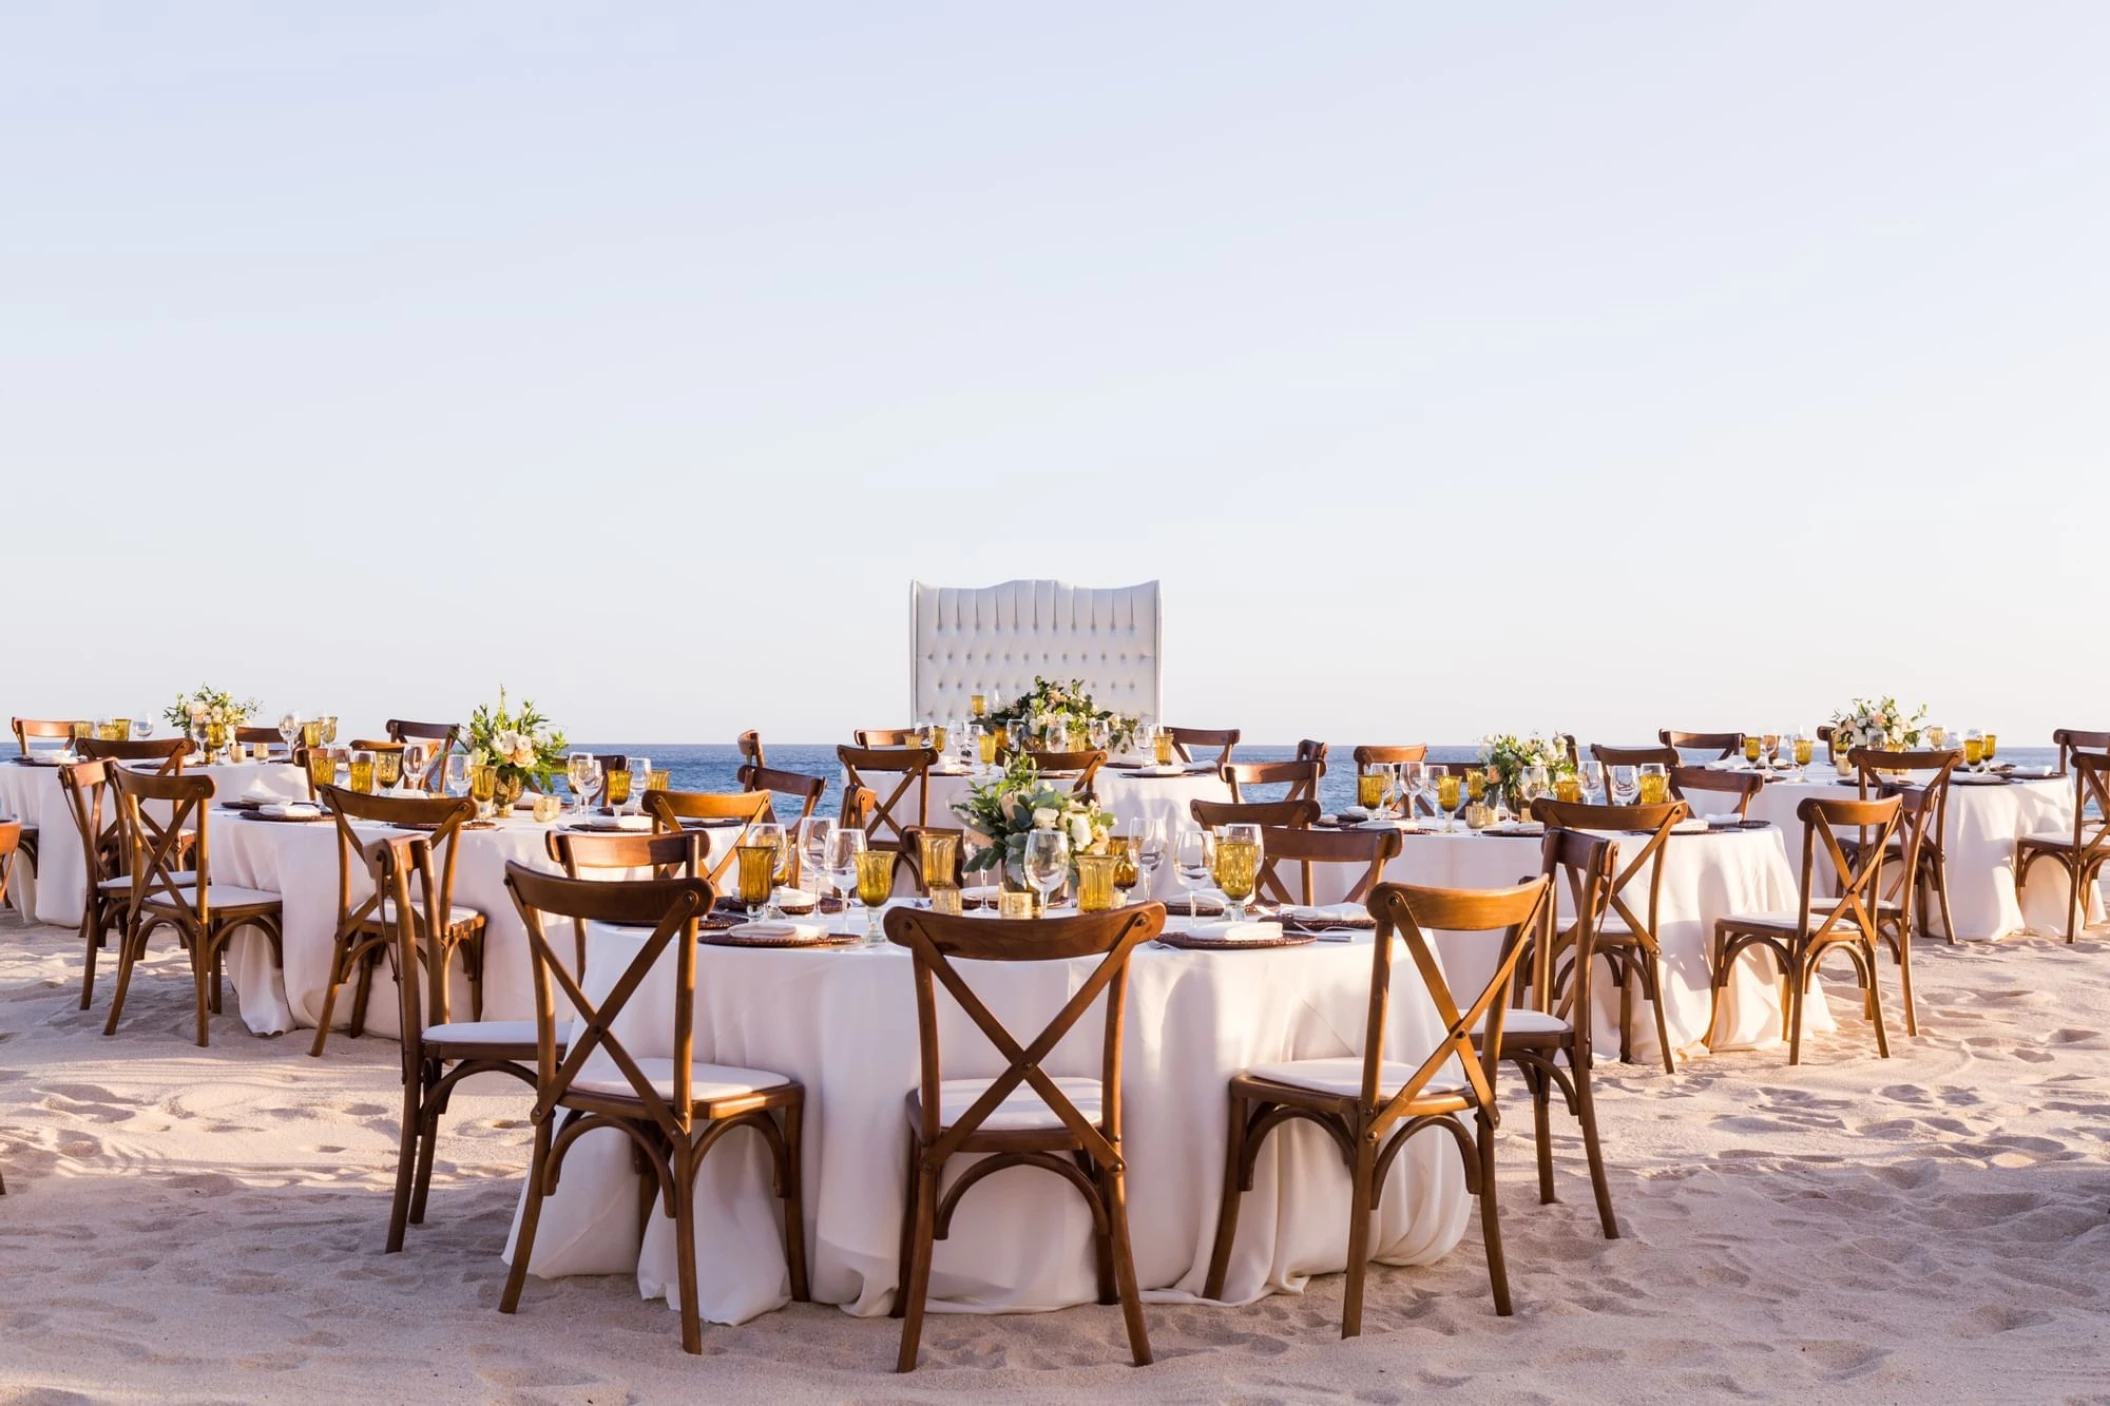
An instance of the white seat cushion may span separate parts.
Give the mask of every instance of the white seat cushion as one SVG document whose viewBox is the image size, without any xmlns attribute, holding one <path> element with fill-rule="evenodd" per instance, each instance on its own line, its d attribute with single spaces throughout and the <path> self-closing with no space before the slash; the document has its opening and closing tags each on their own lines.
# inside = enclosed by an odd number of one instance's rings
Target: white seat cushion
<svg viewBox="0 0 2110 1406">
<path fill-rule="evenodd" d="M 1504 1020 L 1504 1034 L 1552 1036 L 1564 1035 L 1570 1032 L 1570 1023 L 1556 1015 L 1525 1008 L 1511 1008 L 1506 1013 Z M 1485 1029 L 1486 1020 L 1485 1016 L 1474 1026 L 1473 1033 L 1477 1035 Z"/>
<path fill-rule="evenodd" d="M 483 914 L 478 910 L 459 904 L 451 904 L 449 908 L 449 927 L 459 926 L 466 922 L 482 918 Z M 396 920 L 396 905 L 392 899 L 382 899 L 380 921 L 385 925 L 393 925 Z M 414 913 L 423 914 L 423 905 L 413 901 L 412 908 Z"/>
<path fill-rule="evenodd" d="M 691 1095 L 694 1100 L 710 1100 L 734 1097 L 781 1086 L 791 1082 L 786 1076 L 766 1071 L 691 1062 Z M 636 1097 L 636 1090 L 619 1068 L 604 1075 L 582 1077 L 571 1086 L 577 1092 L 624 1097 Z M 674 1063 L 671 1058 L 638 1058 L 635 1062 L 662 1098 L 671 1100 L 674 1095 L 673 1081 Z"/>
<path fill-rule="evenodd" d="M 2071 831 L 2059 831 L 2031 833 L 2025 837 L 2027 842 L 2038 845 L 2059 846 L 2071 849 L 2073 838 Z M 2091 826 L 2083 833 L 2082 840 L 2083 845 L 2092 844 L 2100 833 L 2100 827 Z"/>
<path fill-rule="evenodd" d="M 470 1044 L 490 1044 L 533 1045 L 537 1039 L 537 1023 L 534 1019 L 520 1020 L 456 1022 L 426 1027 L 424 1038 L 428 1041 Z M 568 1043 L 571 1022 L 559 1022 L 555 1032 L 560 1047 Z"/>
<path fill-rule="evenodd" d="M 1020 1083 L 978 1127 L 979 1131 L 995 1132 L 1061 1129 L 1067 1127 L 1030 1084 Z M 995 1080 L 991 1079 L 959 1079 L 940 1082 L 940 1123 L 948 1127 L 958 1123 Z M 1058 1090 L 1077 1108 L 1087 1121 L 1097 1126 L 1103 1115 L 1103 1093 L 1099 1079 L 1057 1076 L 1052 1079 Z"/>
<path fill-rule="evenodd" d="M 100 881 L 97 886 L 99 891 L 110 892 L 126 891 L 131 888 L 133 881 L 132 876 L 124 875 Z M 195 887 L 196 875 L 194 871 L 179 871 L 170 877 L 180 888 Z"/>
<path fill-rule="evenodd" d="M 1800 922 L 1800 914 L 1795 910 L 1780 910 L 1776 911 L 1734 913 L 1721 920 L 1736 925 L 1771 927 L 1796 928 Z M 1826 909 L 1812 905 L 1812 922 L 1820 921 Z"/>
<path fill-rule="evenodd" d="M 279 893 L 248 888 L 230 884 L 208 884 L 205 895 L 206 900 L 213 908 L 225 908 L 280 904 L 283 900 Z M 195 902 L 196 890 L 194 884 L 179 887 L 179 892 L 187 900 Z M 165 907 L 170 906 L 167 896 L 163 893 L 158 896 L 149 895 L 149 905 Z"/>
<path fill-rule="evenodd" d="M 1361 1092 L 1364 1061 L 1359 1055 L 1301 1060 L 1253 1067 L 1247 1073 L 1252 1077 L 1328 1094 L 1355 1096 Z M 1415 1066 L 1389 1059 L 1381 1064 L 1379 1074 L 1379 1097 L 1387 1097 L 1402 1088 L 1415 1073 Z M 1425 1095 L 1442 1095 L 1463 1092 L 1464 1084 L 1439 1076 L 1421 1092 Z"/>
</svg>

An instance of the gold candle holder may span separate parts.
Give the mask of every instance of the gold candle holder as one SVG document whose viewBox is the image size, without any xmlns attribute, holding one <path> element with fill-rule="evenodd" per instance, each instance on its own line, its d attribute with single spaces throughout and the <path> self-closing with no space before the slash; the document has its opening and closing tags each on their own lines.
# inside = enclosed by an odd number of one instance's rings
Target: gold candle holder
<svg viewBox="0 0 2110 1406">
<path fill-rule="evenodd" d="M 532 805 L 532 814 L 535 821 L 540 824 L 551 824 L 558 820 L 563 812 L 563 803 L 560 797 L 544 794 L 537 794 Z"/>
<path fill-rule="evenodd" d="M 1077 904 L 1080 912 L 1104 912 L 1114 908 L 1114 881 L 1120 862 L 1119 856 L 1111 854 L 1083 854 L 1076 857 L 1077 879 Z"/>
<path fill-rule="evenodd" d="M 1005 888 L 998 893 L 998 915 L 1001 920 L 1023 920 L 1032 918 L 1034 907 L 1034 896 L 1031 892 Z"/>
<path fill-rule="evenodd" d="M 930 888 L 931 911 L 942 915 L 959 916 L 963 913 L 962 891 L 957 887 L 946 885 Z"/>
</svg>

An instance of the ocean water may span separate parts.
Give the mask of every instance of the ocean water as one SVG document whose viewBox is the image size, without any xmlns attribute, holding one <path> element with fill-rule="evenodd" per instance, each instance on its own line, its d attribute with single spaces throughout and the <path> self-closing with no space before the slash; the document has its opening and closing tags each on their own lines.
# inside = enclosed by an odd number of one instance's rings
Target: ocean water
<svg viewBox="0 0 2110 1406">
<path fill-rule="evenodd" d="M 733 745 L 703 744 L 573 743 L 578 750 L 649 757 L 654 766 L 669 770 L 672 789 L 690 791 L 737 791 L 740 756 Z M 835 744 L 766 744 L 766 753 L 771 767 L 828 778 L 828 789 L 819 806 L 819 813 L 834 813 L 842 802 Z M 1331 812 L 1354 804 L 1354 770 L 1349 747 L 1337 748 L 1321 788 L 1322 809 Z M 1295 746 L 1238 745 L 1236 760 L 1256 762 L 1293 759 Z M 2050 765 L 2056 762 L 2055 748 L 2001 747 L 2000 758 L 2020 764 Z M 1454 764 L 1474 761 L 1479 753 L 1475 745 L 1431 745 L 1428 760 L 1435 763 Z M 1258 788 L 1256 798 L 1272 798 L 1281 787 Z"/>
</svg>

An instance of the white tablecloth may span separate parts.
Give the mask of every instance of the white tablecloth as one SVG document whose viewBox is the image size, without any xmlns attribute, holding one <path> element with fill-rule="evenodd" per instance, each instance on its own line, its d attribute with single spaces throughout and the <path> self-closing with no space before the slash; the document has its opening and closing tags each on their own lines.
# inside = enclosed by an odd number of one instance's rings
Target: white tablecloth
<svg viewBox="0 0 2110 1406">
<path fill-rule="evenodd" d="M 274 966 L 268 942 L 253 929 L 239 930 L 230 943 L 227 972 L 238 993 L 243 1020 L 254 1033 L 271 1034 L 318 1023 L 328 975 L 338 912 L 338 836 L 332 820 L 300 824 L 255 821 L 216 809 L 211 818 L 212 879 L 280 893 L 283 901 L 283 973 Z M 524 817 L 503 819 L 495 829 L 461 831 L 453 900 L 486 916 L 483 1012 L 486 1019 L 525 1019 L 533 1015 L 532 979 L 525 932 L 503 883 L 506 862 L 516 861 L 555 873 L 559 867 L 547 857 L 547 827 Z M 394 1036 L 400 1030 L 396 998 L 384 964 L 377 972 L 366 1019 L 372 1033 Z M 468 985 L 457 968 L 452 985 L 454 1019 L 469 1019 Z M 365 873 L 355 865 L 352 886 L 355 901 L 371 891 Z M 340 994 L 333 1021 L 341 1027 L 350 1017 L 348 992 Z M 737 828 L 705 830 L 714 845 L 729 843 Z M 384 826 L 359 826 L 362 837 L 397 833 Z"/>
<path fill-rule="evenodd" d="M 87 866 L 72 813 L 58 779 L 58 767 L 9 763 L 0 765 L 0 809 L 40 828 L 40 856 L 37 877 L 32 889 L 35 907 L 22 910 L 44 923 L 71 927 L 80 924 L 86 895 Z M 303 769 L 282 763 L 246 763 L 237 765 L 187 767 L 185 774 L 212 777 L 218 797 L 239 796 L 257 785 L 275 795 L 290 798 L 306 798 L 307 778 Z M 116 797 L 106 792 L 103 823 L 112 823 Z"/>
<path fill-rule="evenodd" d="M 2016 888 L 2016 841 L 2028 833 L 2071 832 L 2074 793 L 2071 777 L 1997 785 L 1951 784 L 1944 839 L 1951 912 L 1959 939 L 1992 940 L 2026 930 L 2063 934 L 2070 892 L 2068 877 L 2057 865 L 2041 862 L 2031 871 L 2026 912 Z M 1783 829 L 1792 864 L 1799 870 L 1803 830 L 1795 812 L 1805 798 L 1852 799 L 1858 788 L 1813 776 L 1807 782 L 1771 782 L 1752 800 L 1751 817 L 1771 820 Z M 2089 895 L 2089 921 L 2103 919 L 2100 890 Z M 1921 921 L 1933 932 L 1941 933 L 1938 906 Z M 1822 876 L 1830 871 L 1820 855 L 1816 871 Z"/>
<path fill-rule="evenodd" d="M 805 1210 L 813 1297 L 865 1316 L 886 1312 L 894 1285 L 910 1137 L 902 1101 L 919 1077 L 911 956 L 888 947 L 791 953 L 704 947 L 698 971 L 697 1059 L 784 1073 L 805 1085 Z M 1231 954 L 1140 948 L 1132 963 L 1124 1064 L 1125 1132 L 1136 1273 L 1153 1300 L 1197 1297 L 1207 1270 L 1219 1201 L 1230 1075 L 1259 1063 L 1359 1052 L 1372 958 L 1365 940 Z M 1019 1168 L 997 1174 L 964 1197 L 949 1240 L 938 1242 L 930 1291 L 933 1310 L 967 1312 L 1048 1309 L 1096 1300 L 1088 1211 L 1073 1188 L 1046 1173 Z M 1294 1124 L 1271 1134 L 1242 1213 L 1226 1297 L 1243 1302 L 1345 1265 L 1348 1178 L 1337 1149 L 1318 1129 Z M 635 1272 L 645 1297 L 671 1296 L 676 1283 L 672 1222 L 655 1213 L 640 1247 L 635 1176 L 622 1135 L 602 1130 L 584 1136 L 567 1158 L 558 1194 L 545 1203 L 532 1259 L 537 1276 Z M 759 1138 L 743 1131 L 712 1151 L 697 1198 L 701 1313 L 715 1322 L 739 1322 L 789 1301 L 779 1213 Z M 1428 1263 L 1449 1251 L 1467 1227 L 1469 1208 L 1454 1143 L 1434 1129 L 1417 1136 L 1392 1172 L 1373 1239 L 1388 1263 Z M 1096 964 L 1088 959 L 1058 964 L 962 964 L 992 1010 L 1023 1038 L 1040 1028 Z M 1399 963 L 1387 1056 L 1419 1061 L 1442 1030 L 1410 963 Z M 633 1052 L 667 1055 L 672 1043 L 671 973 L 662 962 L 662 985 L 646 985 L 628 1031 Z M 945 1077 L 994 1076 L 1004 1064 L 956 1009 L 941 1032 Z M 587 990 L 605 993 L 641 938 L 607 928 L 591 934 Z M 1100 1026 L 1095 1018 L 1076 1028 L 1045 1066 L 1056 1075 L 1096 1075 Z"/>
<path fill-rule="evenodd" d="M 1797 883 L 1776 828 L 1671 836 L 1666 842 L 1657 934 L 1665 966 L 1666 1024 L 1677 1054 L 1704 1052 L 1710 1011 L 1709 950 L 1715 921 L 1732 913 L 1794 907 Z M 1407 833 L 1401 855 L 1386 868 L 1389 881 L 1436 887 L 1491 888 L 1509 885 L 1540 871 L 1541 839 L 1482 835 L 1462 830 L 1447 833 Z M 1753 955 L 1739 960 L 1727 991 L 1713 1049 L 1767 1048 L 1779 1043 L 1785 987 L 1775 979 L 1770 959 Z M 1599 1059 L 1616 1058 L 1620 1039 L 1618 993 L 1601 963 L 1593 986 L 1594 1036 Z M 1462 991 L 1492 972 L 1483 947 L 1439 933 L 1437 941 L 1449 978 Z M 1650 1005 L 1636 993 L 1630 1049 L 1637 1062 L 1661 1059 Z M 1340 866 L 1319 866 L 1315 882 L 1320 901 L 1338 901 L 1355 878 Z M 1645 867 L 1625 890 L 1628 903 L 1644 916 L 1649 873 Z M 1835 1028 L 1821 996 L 1808 1004 L 1806 1031 Z M 1647 837 L 1620 836 L 1623 869 Z"/>
<path fill-rule="evenodd" d="M 1174 873 L 1172 843 L 1179 830 L 1195 826 L 1188 806 L 1192 800 L 1229 801 L 1229 785 L 1213 771 L 1170 777 L 1139 776 L 1125 769 L 1102 767 L 1094 782 L 1100 806 L 1116 819 L 1119 833 L 1139 835 L 1146 826 L 1157 825 L 1166 837 L 1166 854 L 1151 882 L 1151 893 L 1134 893 L 1135 901 L 1150 899 L 1171 902 L 1180 892 Z M 951 808 L 954 802 L 966 800 L 978 778 L 966 775 L 933 773 L 929 779 L 928 824 L 939 827 L 956 827 L 961 823 Z M 1050 784 L 1067 788 L 1072 781 L 1052 778 Z M 904 818 L 913 823 L 913 809 Z"/>
</svg>

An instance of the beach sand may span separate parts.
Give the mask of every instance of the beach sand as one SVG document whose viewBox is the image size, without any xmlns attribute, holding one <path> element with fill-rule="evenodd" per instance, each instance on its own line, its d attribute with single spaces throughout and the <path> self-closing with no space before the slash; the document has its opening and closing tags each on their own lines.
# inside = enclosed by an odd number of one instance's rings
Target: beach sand
<svg viewBox="0 0 2110 1406">
<path fill-rule="evenodd" d="M 1118 1310 L 1093 1306 L 1044 1315 L 930 1318 L 919 1373 L 892 1375 L 898 1325 L 814 1304 L 706 1331 L 704 1357 L 683 1354 L 675 1315 L 620 1277 L 531 1281 L 517 1317 L 497 1314 L 502 1247 L 526 1153 L 528 1096 L 508 1080 L 469 1085 L 447 1121 L 429 1217 L 400 1256 L 382 1255 L 400 1101 L 395 1044 L 339 1039 L 315 1062 L 299 1036 L 259 1041 L 222 1016 L 209 1051 L 191 1045 L 188 965 L 162 943 L 134 983 L 123 1030 L 103 1039 L 107 974 L 92 1013 L 77 1010 L 79 955 L 72 932 L 25 926 L 0 916 L 0 1359 L 0 1403 L 345 1399 L 581 1403 L 670 1400 L 1403 1400 L 1434 1388 L 1504 1400 L 1723 1398 L 2110 1400 L 2110 940 L 1917 945 L 1923 1035 L 1879 1062 L 1866 1025 L 1848 1016 L 1792 1070 L 1778 1051 L 1699 1059 L 1678 1075 L 1614 1064 L 1600 1070 L 1602 1124 L 1624 1239 L 1600 1238 L 1572 1122 L 1556 1112 L 1560 1204 L 1538 1204 L 1527 1108 L 1504 1122 L 1502 1209 L 1517 1316 L 1494 1316 L 1476 1224 L 1449 1259 L 1425 1269 L 1373 1268 L 1363 1338 L 1339 1341 L 1340 1275 L 1246 1308 L 1150 1306 L 1155 1367 L 1128 1367 Z"/>
</svg>

